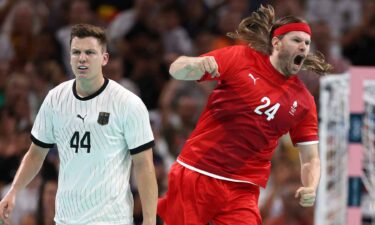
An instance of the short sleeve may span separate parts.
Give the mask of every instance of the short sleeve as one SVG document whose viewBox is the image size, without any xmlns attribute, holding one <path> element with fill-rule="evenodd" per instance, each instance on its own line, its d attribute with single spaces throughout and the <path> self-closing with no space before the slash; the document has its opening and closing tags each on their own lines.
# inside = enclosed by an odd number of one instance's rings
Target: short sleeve
<svg viewBox="0 0 375 225">
<path fill-rule="evenodd" d="M 133 96 L 129 101 L 127 107 L 126 105 L 127 110 L 127 114 L 124 127 L 125 139 L 129 148 L 131 154 L 135 154 L 141 152 L 150 148 L 154 146 L 154 139 L 150 123 L 149 116 L 147 109 L 142 101 L 139 97 Z"/>
<path fill-rule="evenodd" d="M 53 134 L 53 122 L 52 124 L 53 119 L 52 100 L 52 96 L 51 92 L 49 92 L 42 104 L 36 117 L 31 133 L 31 138 L 33 143 L 41 147 L 46 148 L 51 148 L 53 147 L 55 142 L 55 138 Z"/>
<path fill-rule="evenodd" d="M 212 78 L 210 74 L 206 72 L 203 76 L 199 81 L 214 80 L 225 80 L 234 72 L 230 71 L 235 68 L 234 63 L 235 58 L 236 60 L 236 56 L 238 53 L 238 46 L 229 46 L 231 47 L 227 47 L 219 49 L 206 53 L 200 56 L 212 56 L 215 58 L 217 65 L 218 63 L 218 68 L 220 75 L 221 76 Z"/>
<path fill-rule="evenodd" d="M 314 144 L 318 143 L 319 138 L 318 137 L 318 123 L 317 118 L 316 107 L 313 99 L 311 97 L 310 106 L 310 107 L 303 119 L 295 126 L 290 130 L 290 134 L 292 141 L 294 145 L 301 145 Z"/>
</svg>

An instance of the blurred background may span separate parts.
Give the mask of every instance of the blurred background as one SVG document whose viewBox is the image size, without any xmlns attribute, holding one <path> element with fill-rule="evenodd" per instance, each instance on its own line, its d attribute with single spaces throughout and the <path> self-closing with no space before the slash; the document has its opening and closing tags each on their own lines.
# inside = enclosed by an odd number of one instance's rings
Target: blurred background
<svg viewBox="0 0 375 225">
<path fill-rule="evenodd" d="M 22 158 L 30 144 L 30 131 L 37 112 L 48 91 L 58 84 L 74 77 L 69 64 L 70 26 L 77 23 L 89 23 L 105 27 L 109 38 L 110 61 L 104 68 L 104 75 L 118 82 L 142 98 L 150 113 L 150 118 L 155 137 L 154 159 L 160 195 L 166 191 L 168 171 L 193 128 L 215 83 L 181 82 L 170 78 L 168 71 L 170 63 L 181 55 L 196 56 L 214 49 L 242 43 L 225 37 L 227 32 L 234 31 L 241 20 L 261 5 L 271 4 L 275 9 L 277 18 L 292 14 L 308 19 L 313 31 L 312 51 L 318 50 L 326 56 L 326 60 L 334 66 L 331 76 L 342 77 L 354 67 L 370 68 L 375 65 L 375 0 L 125 0 L 0 0 L 0 196 L 6 193 Z M 293 195 L 300 182 L 299 154 L 287 135 L 282 137 L 273 160 L 272 173 L 267 189 L 262 191 L 259 203 L 264 225 L 313 225 L 319 208 L 301 208 Z M 53 225 L 54 208 L 59 160 L 56 149 L 51 149 L 41 173 L 19 194 L 12 220 L 14 225 Z M 347 191 L 343 196 L 341 222 L 325 222 L 318 225 L 342 225 L 375 224 L 374 220 L 360 213 L 355 214 L 361 221 L 351 223 L 345 208 L 360 210 L 361 203 L 348 204 L 346 196 L 351 197 L 352 183 L 345 181 L 351 179 L 344 174 L 342 188 Z M 300 72 L 300 77 L 314 96 L 319 111 L 321 89 L 319 77 L 314 73 Z M 142 214 L 136 185 L 133 181 L 135 204 L 134 211 L 135 225 L 141 224 Z M 355 194 L 368 192 L 359 180 Z M 340 164 L 348 169 L 345 162 Z M 342 143 L 349 142 L 343 138 Z"/>
</svg>

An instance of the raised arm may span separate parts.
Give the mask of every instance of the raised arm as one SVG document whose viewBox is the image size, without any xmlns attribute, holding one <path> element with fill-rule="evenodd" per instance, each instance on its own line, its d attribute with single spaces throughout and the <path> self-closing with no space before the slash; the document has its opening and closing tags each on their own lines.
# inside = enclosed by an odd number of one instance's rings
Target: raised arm
<svg viewBox="0 0 375 225">
<path fill-rule="evenodd" d="M 23 159 L 17 172 L 10 189 L 0 203 L 0 219 L 4 221 L 7 225 L 10 223 L 9 219 L 15 204 L 16 195 L 17 195 L 19 191 L 26 187 L 29 184 L 39 171 L 43 163 L 48 152 L 48 149 L 40 147 L 32 143 L 28 151 L 23 158 Z"/>
<path fill-rule="evenodd" d="M 135 177 L 137 184 L 142 206 L 143 220 L 143 225 L 156 225 L 156 210 L 157 206 L 158 190 L 152 154 L 152 149 L 148 149 L 148 150 L 138 153 L 132 156 L 133 158 Z"/>
<path fill-rule="evenodd" d="M 169 72 L 175 79 L 180 80 L 197 80 L 201 79 L 206 72 L 210 73 L 212 77 L 219 77 L 218 66 L 214 57 L 213 56 L 193 57 L 182 56 L 178 58 L 171 64 Z"/>
<path fill-rule="evenodd" d="M 302 145 L 298 146 L 300 152 L 301 168 L 301 178 L 303 186 L 298 189 L 296 193 L 295 197 L 300 197 L 300 205 L 307 207 L 313 206 L 315 201 L 316 195 L 316 191 L 319 183 L 320 175 L 320 162 L 318 150 L 318 144 L 313 144 L 309 145 Z"/>
</svg>

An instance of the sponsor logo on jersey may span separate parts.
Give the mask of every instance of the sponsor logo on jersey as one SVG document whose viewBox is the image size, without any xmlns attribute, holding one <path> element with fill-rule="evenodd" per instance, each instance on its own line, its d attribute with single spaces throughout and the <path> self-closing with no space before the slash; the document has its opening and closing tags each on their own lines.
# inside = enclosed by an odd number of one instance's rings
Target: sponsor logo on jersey
<svg viewBox="0 0 375 225">
<path fill-rule="evenodd" d="M 106 112 L 99 112 L 98 120 L 97 121 L 100 125 L 104 125 L 108 124 L 109 120 L 110 113 Z"/>
<path fill-rule="evenodd" d="M 298 105 L 297 101 L 294 101 L 291 107 L 290 106 L 289 114 L 293 116 L 294 116 Z"/>
<path fill-rule="evenodd" d="M 256 78 L 250 73 L 249 72 L 249 77 L 252 78 L 252 79 L 254 83 L 255 86 L 256 84 L 256 80 L 257 80 L 261 78 Z"/>
<path fill-rule="evenodd" d="M 87 116 L 86 114 L 83 118 L 80 114 L 77 114 L 77 118 L 81 119 L 84 124 L 85 117 Z"/>
</svg>

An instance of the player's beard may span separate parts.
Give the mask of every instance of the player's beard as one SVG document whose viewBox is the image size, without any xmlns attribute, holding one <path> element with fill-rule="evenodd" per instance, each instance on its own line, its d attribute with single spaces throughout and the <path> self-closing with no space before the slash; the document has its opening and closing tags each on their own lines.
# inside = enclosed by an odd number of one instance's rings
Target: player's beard
<svg viewBox="0 0 375 225">
<path fill-rule="evenodd" d="M 299 72 L 302 66 L 303 62 L 299 65 L 295 64 L 294 60 L 295 60 L 296 55 L 293 55 L 292 53 L 285 49 L 281 49 L 279 52 L 278 57 L 279 67 L 282 73 L 287 77 L 294 75 Z"/>
</svg>

